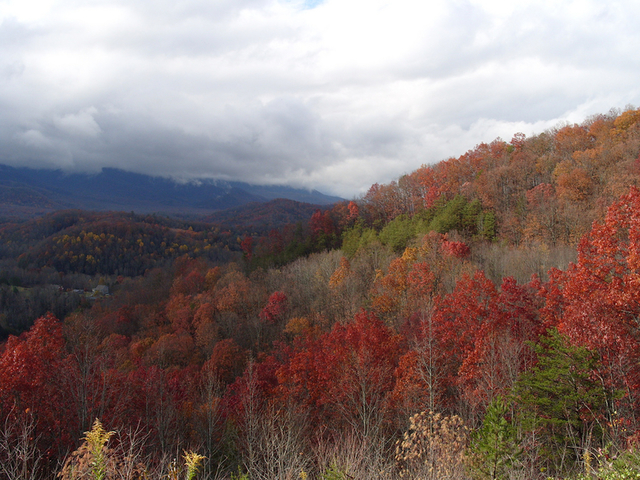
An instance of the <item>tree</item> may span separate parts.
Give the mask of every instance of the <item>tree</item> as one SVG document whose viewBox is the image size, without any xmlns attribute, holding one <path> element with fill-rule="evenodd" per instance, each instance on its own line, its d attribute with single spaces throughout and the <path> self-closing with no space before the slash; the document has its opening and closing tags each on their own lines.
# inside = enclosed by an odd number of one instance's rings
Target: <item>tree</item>
<svg viewBox="0 0 640 480">
<path fill-rule="evenodd" d="M 640 311 L 640 191 L 633 186 L 628 193 L 610 207 L 603 222 L 594 224 L 589 234 L 585 235 L 579 244 L 577 262 L 571 265 L 564 274 L 555 276 L 555 294 L 548 300 L 550 312 L 557 318 L 559 331 L 570 338 L 571 342 L 597 352 L 599 356 L 599 373 L 608 389 L 625 391 L 625 395 L 617 404 L 608 406 L 611 414 L 616 410 L 631 421 L 631 431 L 638 429 L 640 421 L 636 413 L 640 405 L 640 331 L 638 327 Z"/>
<path fill-rule="evenodd" d="M 392 333 L 374 314 L 361 311 L 348 325 L 335 324 L 332 330 L 316 339 L 311 337 L 299 341 L 290 359 L 278 371 L 280 397 L 291 399 L 306 412 L 318 427 L 331 425 L 338 432 L 347 426 L 362 439 L 371 442 L 375 441 L 383 431 L 389 412 L 386 396 L 393 386 L 395 370 L 400 352 L 400 338 Z"/>
<path fill-rule="evenodd" d="M 0 424 L 0 475 L 7 480 L 36 480 L 43 477 L 42 471 L 43 453 L 38 447 L 38 437 L 36 431 L 36 417 L 31 411 L 19 416 L 8 415 L 4 422 Z"/>
<path fill-rule="evenodd" d="M 592 445 L 603 437 L 603 422 L 606 417 L 604 409 L 607 399 L 612 397 L 612 392 L 605 389 L 602 379 L 595 376 L 599 366 L 598 354 L 584 347 L 572 345 L 568 337 L 561 335 L 556 329 L 551 329 L 533 348 L 537 357 L 537 364 L 530 370 L 522 374 L 515 386 L 516 399 L 527 419 L 529 431 L 537 430 L 541 438 L 540 450 L 542 455 L 547 461 L 550 473 L 563 474 L 580 464 L 584 454 Z"/>
<path fill-rule="evenodd" d="M 380 231 L 379 236 L 380 241 L 385 245 L 389 246 L 394 251 L 399 252 L 405 249 L 411 239 L 413 239 L 415 235 L 416 224 L 412 219 L 403 214 L 398 216 L 384 226 L 384 228 Z"/>
<path fill-rule="evenodd" d="M 438 338 L 442 352 L 447 352 L 443 367 L 443 382 L 446 389 L 449 403 L 460 401 L 460 382 L 458 377 L 460 369 L 477 348 L 477 343 L 483 329 L 487 329 L 486 324 L 490 324 L 496 313 L 497 307 L 498 292 L 494 284 L 481 271 L 477 271 L 472 277 L 466 274 L 459 279 L 453 292 L 437 299 L 433 317 L 434 333 Z"/>
<path fill-rule="evenodd" d="M 282 323 L 288 308 L 288 300 L 286 294 L 281 291 L 277 291 L 270 295 L 266 305 L 259 314 L 261 320 L 267 324 L 273 325 Z"/>
<path fill-rule="evenodd" d="M 532 353 L 526 342 L 536 342 L 543 331 L 537 312 L 542 303 L 538 299 L 539 283 L 535 277 L 528 285 L 518 285 L 513 277 L 505 277 L 498 295 L 492 299 L 489 315 L 476 332 L 473 349 L 466 355 L 458 372 L 458 379 L 463 396 L 474 409 L 482 410 L 496 397 L 507 395 L 520 373 L 532 364 Z"/>
<path fill-rule="evenodd" d="M 525 234 L 530 240 L 540 240 L 546 242 L 551 245 L 555 245 L 560 239 L 561 222 L 560 215 L 560 207 L 553 186 L 549 184 L 541 184 L 526 192 L 527 206 L 529 212 L 526 223 Z"/>
<path fill-rule="evenodd" d="M 512 422 L 506 418 L 510 412 L 509 404 L 501 397 L 497 397 L 488 405 L 481 428 L 472 433 L 470 449 L 472 456 L 473 469 L 478 478 L 495 480 L 500 479 L 507 479 L 512 470 L 517 467 L 522 450 L 517 441 L 516 429 Z"/>
<path fill-rule="evenodd" d="M 406 303 L 408 265 L 415 259 L 415 249 L 407 248 L 402 257 L 392 260 L 385 275 L 379 274 L 374 283 L 372 290 L 372 307 L 376 314 L 385 319 L 388 323 L 392 323 L 397 315 L 402 311 Z"/>
</svg>

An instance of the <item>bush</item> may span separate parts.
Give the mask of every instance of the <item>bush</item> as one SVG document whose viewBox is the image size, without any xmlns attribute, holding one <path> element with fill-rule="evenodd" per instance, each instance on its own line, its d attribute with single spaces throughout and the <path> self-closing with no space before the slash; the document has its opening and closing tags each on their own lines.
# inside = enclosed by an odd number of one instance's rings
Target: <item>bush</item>
<svg viewBox="0 0 640 480">
<path fill-rule="evenodd" d="M 396 459 L 400 467 L 400 477 L 410 479 L 433 480 L 448 479 L 453 480 L 466 479 L 466 449 L 468 437 L 468 430 L 460 416 L 445 416 L 430 411 L 417 414 L 411 417 L 409 430 L 403 435 L 403 439 L 398 442 L 396 450 Z"/>
</svg>

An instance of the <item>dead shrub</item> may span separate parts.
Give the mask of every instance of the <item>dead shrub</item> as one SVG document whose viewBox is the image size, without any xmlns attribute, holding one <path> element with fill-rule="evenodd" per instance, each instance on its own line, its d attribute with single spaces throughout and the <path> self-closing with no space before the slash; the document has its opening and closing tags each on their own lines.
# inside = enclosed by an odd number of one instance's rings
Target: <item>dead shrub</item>
<svg viewBox="0 0 640 480">
<path fill-rule="evenodd" d="M 468 438 L 468 430 L 461 418 L 457 416 L 446 416 L 430 411 L 417 414 L 410 418 L 410 426 L 396 446 L 396 460 L 398 464 L 400 477 L 408 479 L 433 480 L 449 479 L 448 480 L 466 479 L 466 449 Z"/>
</svg>

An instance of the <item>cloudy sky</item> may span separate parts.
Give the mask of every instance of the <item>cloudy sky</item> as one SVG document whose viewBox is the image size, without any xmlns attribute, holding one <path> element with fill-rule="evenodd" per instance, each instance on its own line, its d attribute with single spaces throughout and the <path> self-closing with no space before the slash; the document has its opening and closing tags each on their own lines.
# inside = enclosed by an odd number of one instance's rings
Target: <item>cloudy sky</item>
<svg viewBox="0 0 640 480">
<path fill-rule="evenodd" d="M 578 123 L 593 114 L 640 103 L 640 1 L 413 0 L 0 0 L 0 163 L 16 166 L 57 167 L 72 171 L 97 171 L 106 165 L 149 174 L 184 178 L 207 177 L 312 188 L 351 199 L 376 182 L 386 183 L 423 165 L 461 154 L 477 144 L 500 136 L 508 142 L 516 132 L 536 134 L 565 122 Z"/>
</svg>

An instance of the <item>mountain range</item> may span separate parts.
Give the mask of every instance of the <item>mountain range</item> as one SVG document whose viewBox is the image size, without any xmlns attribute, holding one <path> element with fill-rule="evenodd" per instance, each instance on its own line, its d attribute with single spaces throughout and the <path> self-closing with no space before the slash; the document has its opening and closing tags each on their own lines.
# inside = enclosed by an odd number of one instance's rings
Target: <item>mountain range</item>
<svg viewBox="0 0 640 480">
<path fill-rule="evenodd" d="M 17 168 L 0 164 L 0 216 L 25 218 L 39 216 L 53 211 L 65 209 L 134 211 L 138 213 L 160 213 L 175 216 L 204 216 L 214 212 L 250 204 L 260 204 L 279 198 L 318 205 L 328 205 L 342 200 L 338 197 L 325 195 L 315 190 L 311 191 L 284 186 L 268 186 L 208 179 L 188 182 L 179 182 L 172 179 L 129 172 L 120 169 L 104 168 L 98 173 L 67 173 L 61 170 Z"/>
</svg>

